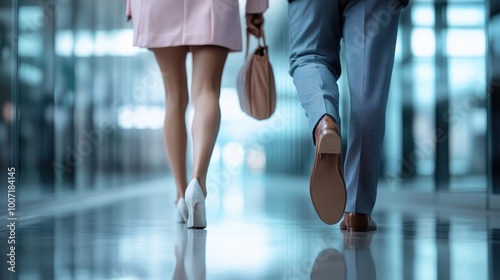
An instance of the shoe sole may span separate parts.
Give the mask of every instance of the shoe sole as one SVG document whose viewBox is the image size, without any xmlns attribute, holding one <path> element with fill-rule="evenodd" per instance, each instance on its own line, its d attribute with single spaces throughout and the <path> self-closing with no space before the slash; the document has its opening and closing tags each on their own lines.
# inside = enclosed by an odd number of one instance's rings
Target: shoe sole
<svg viewBox="0 0 500 280">
<path fill-rule="evenodd" d="M 331 130 L 326 130 L 316 145 L 316 155 L 310 181 L 310 194 L 313 205 L 318 215 L 323 222 L 327 224 L 335 224 L 339 222 L 343 215 L 346 204 L 346 190 L 344 181 L 340 166 L 337 165 L 341 160 L 341 139 L 335 131 Z"/>
</svg>

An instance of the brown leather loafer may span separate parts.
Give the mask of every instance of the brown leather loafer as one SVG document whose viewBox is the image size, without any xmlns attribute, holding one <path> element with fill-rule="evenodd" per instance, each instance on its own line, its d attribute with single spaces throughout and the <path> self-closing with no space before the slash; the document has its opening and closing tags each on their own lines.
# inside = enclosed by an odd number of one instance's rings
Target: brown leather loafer
<svg viewBox="0 0 500 280">
<path fill-rule="evenodd" d="M 373 231 L 377 229 L 377 225 L 376 224 L 370 215 L 354 213 L 350 212 L 346 212 L 342 221 L 340 225 L 340 229 L 343 230 L 359 232 L 364 232 Z"/>
<path fill-rule="evenodd" d="M 310 182 L 310 194 L 313 205 L 320 219 L 327 224 L 334 224 L 339 222 L 345 209 L 346 199 L 346 192 L 343 174 L 341 150 L 341 140 L 338 128 L 332 117 L 324 115 L 315 128 L 316 150 L 314 164 L 311 175 Z"/>
</svg>

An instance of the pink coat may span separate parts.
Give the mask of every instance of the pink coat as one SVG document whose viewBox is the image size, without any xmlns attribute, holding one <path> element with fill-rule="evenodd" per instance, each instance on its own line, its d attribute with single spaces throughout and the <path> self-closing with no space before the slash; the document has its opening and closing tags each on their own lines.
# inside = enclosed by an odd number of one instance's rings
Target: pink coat
<svg viewBox="0 0 500 280">
<path fill-rule="evenodd" d="M 242 47 L 242 34 L 240 20 L 238 0 L 126 0 L 127 16 L 132 17 L 134 30 L 134 45 L 146 48 L 153 48 L 173 46 L 214 45 L 226 47 L 233 51 L 240 51 Z M 246 13 L 262 13 L 268 8 L 268 0 L 247 0 L 246 7 Z"/>
</svg>

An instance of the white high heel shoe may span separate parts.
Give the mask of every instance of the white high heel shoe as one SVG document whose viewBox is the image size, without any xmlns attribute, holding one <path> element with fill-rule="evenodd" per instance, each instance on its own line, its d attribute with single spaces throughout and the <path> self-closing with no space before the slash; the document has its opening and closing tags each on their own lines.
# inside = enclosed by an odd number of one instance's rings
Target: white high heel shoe
<svg viewBox="0 0 500 280">
<path fill-rule="evenodd" d="M 175 218 L 176 222 L 181 223 L 186 223 L 186 222 L 188 218 L 188 210 L 187 205 L 184 198 L 180 197 L 182 198 L 179 198 L 176 204 L 176 211 Z"/>
<path fill-rule="evenodd" d="M 199 183 L 196 178 L 192 179 L 187 188 L 185 194 L 185 201 L 187 205 L 188 211 L 187 228 L 203 229 L 207 226 L 205 204 L 205 198 L 203 192 Z"/>
</svg>

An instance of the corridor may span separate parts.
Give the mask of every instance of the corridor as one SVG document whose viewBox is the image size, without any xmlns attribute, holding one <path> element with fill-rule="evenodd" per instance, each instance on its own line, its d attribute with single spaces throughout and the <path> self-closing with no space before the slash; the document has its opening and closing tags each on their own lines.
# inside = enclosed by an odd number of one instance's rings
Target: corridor
<svg viewBox="0 0 500 280">
<path fill-rule="evenodd" d="M 378 169 L 373 169 L 373 184 L 379 177 L 378 194 L 373 215 L 379 230 L 369 233 L 348 233 L 320 221 L 310 200 L 309 180 L 315 157 L 311 129 L 291 74 L 288 0 L 269 0 L 264 27 L 276 87 L 276 110 L 268 120 L 257 121 L 241 111 L 237 88 L 237 75 L 245 61 L 245 52 L 230 52 L 222 74 L 220 98 L 220 124 L 208 170 L 206 203 L 208 226 L 205 230 L 187 230 L 185 224 L 174 223 L 175 199 L 174 168 L 167 156 L 164 140 L 184 134 L 163 128 L 169 122 L 163 74 L 152 51 L 134 46 L 134 20 L 126 21 L 126 0 L 0 0 L 0 221 L 0 280 L 172 280 L 268 280 L 334 279 L 365 280 L 500 280 L 500 0 L 410 0 L 400 15 L 385 122 L 381 116 L 377 123 L 384 134 Z M 343 155 L 353 134 L 351 107 L 356 107 L 346 70 L 348 45 L 341 40 L 339 55 L 342 74 L 336 79 Z M 186 109 L 186 176 L 190 178 L 195 166 L 192 131 L 195 108 L 192 97 Z M 240 12 L 242 35 L 246 28 L 245 0 L 220 0 L 217 12 L 229 7 Z M 189 93 L 193 98 L 194 55 L 189 52 L 185 68 Z M 383 23 L 386 13 L 375 14 L 364 24 Z M 372 87 L 367 87 L 367 96 L 374 101 Z M 256 48 L 257 40 L 250 41 L 250 48 Z M 368 178 L 361 171 L 357 179 Z"/>
</svg>

